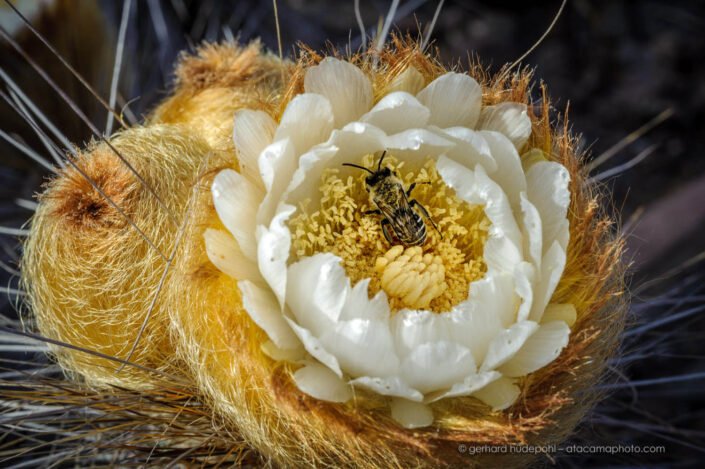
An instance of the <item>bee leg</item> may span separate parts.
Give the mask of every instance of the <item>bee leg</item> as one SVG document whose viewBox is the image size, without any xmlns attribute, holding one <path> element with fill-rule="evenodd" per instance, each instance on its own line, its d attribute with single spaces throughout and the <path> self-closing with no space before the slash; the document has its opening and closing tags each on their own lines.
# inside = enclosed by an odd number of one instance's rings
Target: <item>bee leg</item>
<svg viewBox="0 0 705 469">
<path fill-rule="evenodd" d="M 438 232 L 443 240 L 443 236 L 439 229 L 424 206 L 420 204 L 417 200 L 413 199 L 409 201 L 410 207 L 418 207 L 419 210 L 423 215 L 432 225 L 434 229 Z"/>
<path fill-rule="evenodd" d="M 409 197 L 414 188 L 419 184 L 432 184 L 429 182 L 418 182 L 420 183 L 414 182 L 409 187 L 406 192 L 407 197 Z"/>
<path fill-rule="evenodd" d="M 381 224 L 382 230 L 385 237 L 385 238 L 390 245 L 394 245 L 392 237 L 389 231 L 389 229 L 391 225 L 390 221 L 386 218 L 382 219 Z"/>
<path fill-rule="evenodd" d="M 380 215 L 383 213 L 378 209 L 374 209 L 376 210 L 371 210 L 365 211 L 364 210 L 363 215 Z"/>
</svg>

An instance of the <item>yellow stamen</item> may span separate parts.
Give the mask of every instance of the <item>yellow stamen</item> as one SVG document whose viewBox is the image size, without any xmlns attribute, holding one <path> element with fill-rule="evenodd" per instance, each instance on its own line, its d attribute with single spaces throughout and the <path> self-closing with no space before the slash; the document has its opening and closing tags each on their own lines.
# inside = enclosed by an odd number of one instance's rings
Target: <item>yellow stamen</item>
<svg viewBox="0 0 705 469">
<path fill-rule="evenodd" d="M 428 236 L 425 245 L 406 249 L 402 245 L 390 246 L 384 237 L 380 226 L 381 216 L 362 214 L 372 208 L 364 183 L 366 173 L 341 179 L 338 169 L 330 168 L 322 174 L 320 206 L 311 213 L 305 203 L 299 215 L 290 221 L 292 236 L 292 259 L 295 260 L 321 252 L 331 252 L 339 256 L 353 284 L 370 277 L 370 295 L 385 290 L 393 312 L 403 308 L 427 309 L 437 312 L 447 311 L 468 297 L 469 282 L 482 278 L 486 270 L 482 255 L 490 224 L 481 206 L 468 204 L 456 197 L 454 191 L 445 184 L 437 173 L 434 161 L 429 161 L 418 171 L 403 172 L 403 165 L 392 156 L 387 156 L 384 163 L 400 172 L 406 188 L 412 183 L 431 183 L 417 185 L 410 197 L 417 200 L 427 209 L 443 236 L 439 235 L 426 219 Z M 362 159 L 364 167 L 373 168 L 376 162 L 371 154 Z"/>
</svg>

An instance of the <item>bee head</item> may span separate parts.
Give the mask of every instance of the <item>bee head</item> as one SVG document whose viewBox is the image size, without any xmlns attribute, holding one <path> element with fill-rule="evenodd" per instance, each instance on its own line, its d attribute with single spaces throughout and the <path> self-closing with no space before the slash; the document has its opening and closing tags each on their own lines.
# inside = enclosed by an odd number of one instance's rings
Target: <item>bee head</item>
<svg viewBox="0 0 705 469">
<path fill-rule="evenodd" d="M 373 173 L 369 176 L 366 177 L 365 182 L 368 187 L 374 187 L 378 185 L 382 181 L 388 178 L 393 174 L 391 169 L 387 167 L 384 167 Z"/>
</svg>

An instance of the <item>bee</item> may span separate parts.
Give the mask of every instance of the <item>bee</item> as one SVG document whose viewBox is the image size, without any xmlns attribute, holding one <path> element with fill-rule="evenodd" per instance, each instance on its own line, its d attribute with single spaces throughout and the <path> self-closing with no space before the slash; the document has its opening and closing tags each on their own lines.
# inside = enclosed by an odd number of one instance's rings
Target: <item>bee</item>
<svg viewBox="0 0 705 469">
<path fill-rule="evenodd" d="M 398 240 L 405 246 L 419 246 L 425 243 L 427 236 L 426 225 L 417 211 L 442 235 L 426 209 L 418 201 L 410 198 L 413 189 L 419 184 L 430 184 L 429 182 L 413 183 L 405 191 L 403 183 L 398 174 L 387 167 L 381 167 L 387 151 L 380 156 L 376 171 L 351 163 L 343 163 L 343 165 L 361 169 L 370 173 L 365 180 L 371 203 L 378 208 L 364 212 L 365 215 L 382 215 L 381 227 L 386 240 L 392 245 L 394 244 L 390 228 Z"/>
</svg>

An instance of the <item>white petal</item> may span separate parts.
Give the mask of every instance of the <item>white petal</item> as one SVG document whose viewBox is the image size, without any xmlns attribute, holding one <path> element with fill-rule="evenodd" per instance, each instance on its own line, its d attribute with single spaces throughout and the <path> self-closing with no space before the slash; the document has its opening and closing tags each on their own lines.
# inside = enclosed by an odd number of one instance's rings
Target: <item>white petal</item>
<svg viewBox="0 0 705 469">
<path fill-rule="evenodd" d="M 479 204 L 484 205 L 484 211 L 491 223 L 490 232 L 490 237 L 485 243 L 483 256 L 488 266 L 488 272 L 495 271 L 513 274 L 515 266 L 521 261 L 521 235 L 507 197 L 500 187 L 488 177 L 483 167 L 479 164 L 474 172 L 443 156 L 438 161 L 436 166 L 441 176 L 448 186 L 454 189 L 458 197 L 471 204 Z"/>
<path fill-rule="evenodd" d="M 363 319 L 367 319 L 380 321 L 387 320 L 391 317 L 387 296 L 383 290 L 379 291 L 372 299 L 369 299 L 368 291 L 369 287 L 370 279 L 368 278 L 357 283 L 348 294 L 346 302 L 340 315 L 340 320 Z"/>
<path fill-rule="evenodd" d="M 266 191 L 270 191 L 274 184 L 274 179 L 278 168 L 283 162 L 293 160 L 295 156 L 293 144 L 287 139 L 276 141 L 264 148 L 258 158 L 258 165 L 261 179 L 264 185 Z M 286 152 L 290 154 L 285 156 Z"/>
<path fill-rule="evenodd" d="M 328 369 L 318 364 L 310 364 L 296 371 L 293 376 L 295 382 L 298 388 L 305 393 L 317 399 L 332 402 L 337 402 L 341 403 L 346 402 L 352 397 L 352 388 L 340 378 Z"/>
<path fill-rule="evenodd" d="M 475 373 L 476 369 L 475 362 L 469 349 L 458 344 L 444 341 L 433 343 L 426 343 L 415 348 L 402 362 L 401 371 L 403 379 L 412 387 L 423 393 L 449 388 L 454 384 L 463 381 L 465 377 Z"/>
<path fill-rule="evenodd" d="M 425 84 L 425 80 L 422 74 L 417 69 L 412 66 L 409 66 L 391 82 L 387 89 L 388 94 L 395 91 L 403 91 L 415 95 L 422 90 Z"/>
<path fill-rule="evenodd" d="M 410 387 L 399 378 L 395 376 L 386 378 L 370 377 L 365 376 L 352 380 L 349 383 L 356 387 L 372 391 L 381 395 L 405 398 L 412 401 L 421 402 L 424 396 L 418 391 Z"/>
<path fill-rule="evenodd" d="M 541 149 L 537 148 L 530 148 L 529 150 L 521 154 L 521 160 L 525 173 L 535 164 L 539 162 L 544 162 L 548 161 L 545 154 Z"/>
<path fill-rule="evenodd" d="M 311 93 L 306 93 L 295 96 L 287 105 L 273 139 L 278 140 L 287 138 L 291 139 L 297 154 L 301 154 L 307 151 L 313 146 L 327 140 L 333 128 L 333 113 L 330 102 L 322 95 Z"/>
<path fill-rule="evenodd" d="M 539 212 L 533 204 L 528 199 L 525 192 L 520 193 L 520 203 L 522 214 L 522 231 L 524 242 L 523 248 L 525 253 L 538 271 L 541 267 L 541 259 L 543 254 L 542 237 L 542 224 Z"/>
<path fill-rule="evenodd" d="M 499 185 L 506 194 L 512 206 L 517 207 L 519 203 L 519 193 L 526 191 L 527 186 L 527 182 L 518 152 L 509 139 L 501 133 L 484 130 L 480 132 L 488 144 L 492 155 L 497 165 L 497 170 L 491 174 L 492 179 Z"/>
<path fill-rule="evenodd" d="M 379 128 L 388 134 L 392 134 L 400 132 L 406 129 L 425 127 L 430 116 L 430 111 L 425 107 L 413 96 L 405 92 L 393 92 L 383 97 L 369 112 L 362 116 L 361 121 L 371 124 Z"/>
<path fill-rule="evenodd" d="M 493 381 L 498 380 L 502 375 L 498 372 L 492 371 L 469 375 L 463 382 L 454 384 L 449 390 L 432 393 L 427 396 L 424 402 L 431 403 L 445 398 L 467 396 L 483 388 Z"/>
<path fill-rule="evenodd" d="M 434 419 L 433 412 L 427 405 L 399 398 L 391 401 L 391 413 L 393 418 L 405 428 L 410 429 L 425 427 L 431 425 Z"/>
<path fill-rule="evenodd" d="M 522 298 L 522 302 L 518 311 L 517 317 L 517 321 L 523 321 L 529 319 L 529 316 L 533 302 L 533 298 L 535 277 L 535 267 L 531 264 L 526 262 L 522 262 L 516 266 L 514 274 L 514 280 L 516 293 Z"/>
<path fill-rule="evenodd" d="M 488 273 L 480 280 L 471 283 L 469 299 L 477 301 L 481 305 L 489 306 L 492 311 L 492 314 L 498 317 L 501 323 L 502 327 L 506 328 L 517 321 L 517 312 L 519 299 L 514 292 L 513 276 L 508 273 Z M 482 359 L 475 356 L 478 363 L 484 359 L 484 354 Z"/>
<path fill-rule="evenodd" d="M 389 136 L 384 140 L 386 149 L 394 156 L 404 161 L 406 170 L 415 170 L 423 166 L 429 158 L 435 159 L 454 146 L 453 142 L 444 138 L 437 134 L 426 129 L 409 129 Z"/>
<path fill-rule="evenodd" d="M 391 319 L 391 328 L 395 341 L 396 348 L 400 356 L 406 356 L 419 346 L 426 343 L 435 343 L 441 341 L 447 341 L 451 339 L 451 335 L 450 324 L 447 319 L 446 315 L 438 314 L 429 311 L 403 310 L 395 314 Z"/>
<path fill-rule="evenodd" d="M 478 125 L 480 129 L 495 131 L 502 133 L 511 141 L 518 151 L 524 146 L 530 135 L 532 130 L 531 121 L 527 114 L 527 106 L 523 104 L 511 102 L 506 102 L 491 106 L 486 106 L 482 108 Z"/>
<path fill-rule="evenodd" d="M 541 325 L 538 330 L 531 335 L 521 349 L 517 352 L 513 358 L 499 368 L 503 375 L 510 377 L 517 377 L 525 375 L 543 367 L 556 359 L 562 350 L 568 343 L 569 339 L 570 329 L 566 323 L 562 321 L 553 321 Z"/>
<path fill-rule="evenodd" d="M 284 205 L 272 221 L 268 229 L 264 226 L 258 226 L 256 236 L 258 241 L 257 248 L 257 260 L 262 276 L 267 282 L 278 300 L 283 310 L 287 281 L 287 264 L 291 241 L 291 235 L 286 223 L 290 216 L 295 211 L 295 207 Z"/>
<path fill-rule="evenodd" d="M 281 349 L 270 340 L 263 343 L 260 348 L 264 354 L 276 361 L 282 361 L 297 362 L 303 360 L 305 357 L 305 350 L 302 345 L 296 348 L 290 349 Z"/>
<path fill-rule="evenodd" d="M 484 201 L 484 211 L 491 224 L 489 231 L 489 238 L 485 243 L 483 256 L 488 266 L 488 271 L 499 270 L 509 273 L 513 273 L 515 267 L 522 259 L 521 249 L 522 245 L 521 233 L 519 229 L 507 196 L 494 182 L 487 177 L 482 167 L 478 166 L 475 172 L 475 179 L 478 198 Z"/>
<path fill-rule="evenodd" d="M 310 330 L 319 337 L 334 327 L 338 320 L 345 304 L 350 287 L 349 279 L 340 263 L 342 259 L 330 253 L 321 253 L 302 259 L 288 267 L 288 277 L 292 280 L 287 282 L 286 297 L 286 302 L 299 324 Z"/>
<path fill-rule="evenodd" d="M 535 322 L 529 321 L 518 322 L 498 334 L 492 341 L 490 345 L 485 359 L 479 371 L 487 371 L 495 369 L 505 363 L 513 357 L 524 344 L 529 337 L 540 327 Z"/>
<path fill-rule="evenodd" d="M 212 189 L 214 205 L 221 221 L 235 238 L 243 254 L 252 260 L 256 260 L 256 242 L 255 233 L 256 229 L 255 220 L 258 205 L 263 196 L 262 190 L 240 174 L 233 170 L 226 169 L 219 172 L 214 179 Z"/>
<path fill-rule="evenodd" d="M 365 376 L 387 376 L 398 372 L 399 360 L 396 355 L 392 338 L 389 328 L 388 320 L 384 322 L 364 319 L 337 322 L 334 328 L 323 333 L 320 338 L 322 343 L 330 353 L 336 356 L 342 370 L 354 377 Z"/>
<path fill-rule="evenodd" d="M 568 246 L 570 236 L 569 223 L 566 218 L 562 223 L 559 224 L 558 233 L 556 240 L 561 247 L 566 251 Z"/>
<path fill-rule="evenodd" d="M 493 237 L 490 237 L 485 243 L 483 256 L 489 273 L 497 272 L 508 273 L 514 272 L 515 268 L 522 260 L 521 253 L 517 247 L 507 236 L 501 235 Z"/>
<path fill-rule="evenodd" d="M 420 102 L 430 109 L 431 113 L 430 123 L 442 128 L 455 126 L 474 127 L 479 117 L 482 97 L 482 90 L 479 84 L 472 78 L 465 74 L 451 72 L 443 75 L 432 82 L 417 95 Z"/>
<path fill-rule="evenodd" d="M 307 329 L 298 325 L 294 320 L 284 317 L 293 331 L 300 340 L 307 352 L 336 375 L 342 377 L 342 371 L 336 357 L 327 351 L 319 339 L 315 336 Z"/>
<path fill-rule="evenodd" d="M 506 377 L 502 377 L 492 382 L 482 389 L 472 395 L 477 398 L 492 408 L 493 411 L 503 410 L 509 407 L 516 401 L 520 394 L 520 390 L 512 380 Z"/>
<path fill-rule="evenodd" d="M 436 168 L 439 174 L 447 185 L 455 190 L 458 197 L 470 203 L 477 203 L 469 201 L 476 199 L 475 173 L 470 169 L 461 163 L 449 158 L 444 155 L 439 158 L 436 163 Z"/>
<path fill-rule="evenodd" d="M 469 169 L 474 169 L 477 164 L 481 164 L 489 174 L 497 170 L 497 164 L 492 155 L 488 143 L 480 132 L 463 127 L 454 127 L 442 129 L 432 126 L 428 128 L 437 133 L 444 138 L 456 144 L 446 152 L 445 155 Z"/>
<path fill-rule="evenodd" d="M 260 173 L 267 191 L 257 211 L 255 220 L 257 224 L 266 226 L 270 224 L 285 191 L 297 166 L 297 158 L 293 144 L 290 139 L 286 138 L 275 142 L 264 149 L 259 159 Z"/>
<path fill-rule="evenodd" d="M 248 314 L 257 325 L 264 330 L 272 341 L 281 349 L 293 349 L 299 347 L 300 343 L 283 316 L 275 298 L 268 289 L 264 289 L 249 281 L 239 281 L 238 286 L 242 295 L 242 299 L 243 305 Z"/>
<path fill-rule="evenodd" d="M 235 111 L 233 135 L 234 144 L 237 152 L 240 169 L 240 173 L 256 184 L 261 185 L 262 183 L 259 171 L 258 158 L 263 149 L 272 142 L 276 127 L 276 123 L 269 114 L 265 112 L 246 109 Z"/>
<path fill-rule="evenodd" d="M 288 187 L 280 199 L 292 205 L 298 205 L 302 202 L 317 200 L 320 198 L 320 187 L 322 170 L 327 167 L 332 167 L 331 160 L 339 151 L 339 147 L 327 143 L 316 146 L 299 157 L 299 164 L 288 183 Z"/>
<path fill-rule="evenodd" d="M 491 340 L 502 330 L 501 315 L 496 307 L 502 307 L 505 298 L 485 298 L 481 295 L 477 297 L 471 293 L 470 299 L 457 305 L 451 312 L 444 315 L 447 319 L 450 335 L 452 340 L 470 349 L 476 363 L 481 363 L 484 359 Z M 481 285 L 473 285 L 476 291 L 481 290 L 487 291 L 491 289 L 492 279 L 488 282 L 483 279 Z M 510 300 L 513 296 L 510 289 L 508 296 Z"/>
<path fill-rule="evenodd" d="M 577 319 L 577 312 L 575 307 L 573 304 L 557 303 L 552 303 L 547 306 L 541 320 L 541 324 L 553 321 L 564 321 L 569 327 L 573 326 Z"/>
<path fill-rule="evenodd" d="M 527 179 L 527 195 L 529 199 L 536 207 L 541 217 L 543 238 L 543 252 L 546 252 L 565 229 L 567 209 L 570 202 L 570 194 L 568 188 L 570 177 L 566 167 L 554 162 L 539 162 L 530 167 L 526 175 Z M 561 244 L 564 249 L 567 245 Z"/>
<path fill-rule="evenodd" d="M 232 278 L 239 280 L 243 280 L 262 281 L 257 265 L 243 254 L 233 236 L 223 230 L 207 229 L 204 234 L 204 238 L 207 256 L 212 263 L 220 270 Z"/>
<path fill-rule="evenodd" d="M 349 122 L 356 120 L 371 108 L 373 96 L 372 86 L 367 76 L 357 67 L 349 63 L 330 57 L 326 57 L 318 65 L 308 69 L 304 79 L 304 88 L 307 93 L 317 93 L 323 95 L 330 101 L 335 119 L 335 127 L 340 128 Z"/>
<path fill-rule="evenodd" d="M 490 179 L 482 166 L 477 166 L 475 172 L 475 191 L 476 197 L 467 200 L 472 203 L 481 203 L 485 205 L 485 212 L 492 224 L 490 231 L 490 235 L 494 237 L 506 236 L 518 250 L 522 247 L 521 234 L 514 216 L 507 193 L 505 193 L 504 188 L 492 179 Z M 501 165 L 498 172 L 502 170 Z"/>
<path fill-rule="evenodd" d="M 566 262 L 566 253 L 556 240 L 542 259 L 541 276 L 539 281 L 535 290 L 535 297 L 529 317 L 532 321 L 541 321 L 542 316 L 546 307 L 550 301 L 562 275 Z"/>
<path fill-rule="evenodd" d="M 334 130 L 328 142 L 320 145 L 300 157 L 298 167 L 292 178 L 286 193 L 285 200 L 295 205 L 308 199 L 317 200 L 320 196 L 319 190 L 322 173 L 327 168 L 340 168 L 340 176 L 344 179 L 351 174 L 357 175 L 361 170 L 342 166 L 343 162 L 360 164 L 364 155 L 380 152 L 385 149 L 384 140 L 387 136 L 381 130 L 369 124 L 357 122 L 352 122 L 340 130 Z"/>
</svg>

